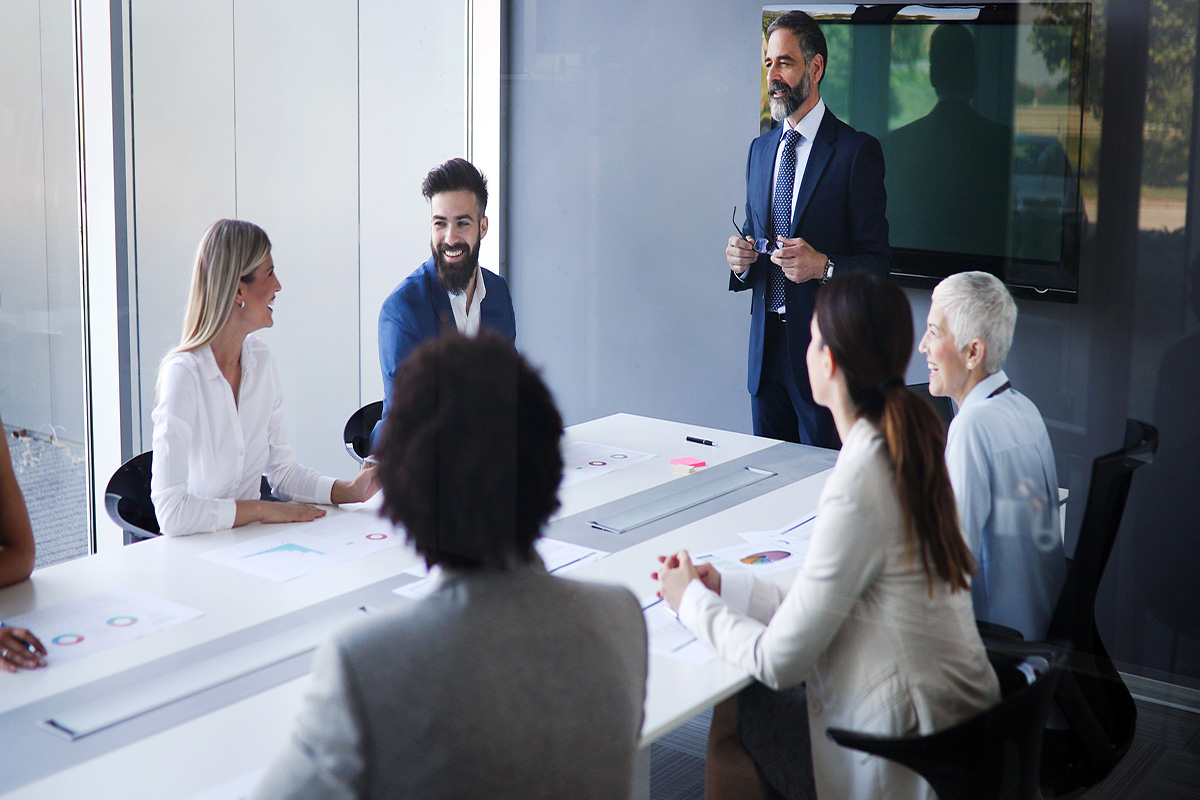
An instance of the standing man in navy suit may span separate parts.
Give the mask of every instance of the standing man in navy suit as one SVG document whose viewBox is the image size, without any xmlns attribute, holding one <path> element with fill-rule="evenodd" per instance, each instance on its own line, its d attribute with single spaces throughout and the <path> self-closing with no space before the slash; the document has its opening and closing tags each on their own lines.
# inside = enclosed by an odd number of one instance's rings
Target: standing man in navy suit
<svg viewBox="0 0 1200 800">
<path fill-rule="evenodd" d="M 851 128 L 828 111 L 819 93 L 828 58 L 826 41 L 817 23 L 802 11 L 788 11 L 768 27 L 765 63 L 772 117 L 784 124 L 757 138 L 750 146 L 747 169 L 747 200 L 743 236 L 730 237 L 726 251 L 732 291 L 753 290 L 747 380 L 755 435 L 827 447 L 840 445 L 830 412 L 813 403 L 805 359 L 816 292 L 835 272 L 863 268 L 887 272 L 890 258 L 882 150 L 876 138 Z"/>
<path fill-rule="evenodd" d="M 479 267 L 479 246 L 488 229 L 486 210 L 488 194 L 486 177 L 466 159 L 454 158 L 432 169 L 422 183 L 422 193 L 431 206 L 431 257 L 399 285 L 384 302 L 379 316 L 378 335 L 379 355 L 384 387 L 383 418 L 389 411 L 395 374 L 410 352 L 423 341 L 437 337 L 443 330 L 452 329 L 472 338 L 482 329 L 490 330 L 514 342 L 516 331 L 512 300 L 504 277 Z M 382 426 L 382 419 L 371 436 L 376 443 Z"/>
</svg>

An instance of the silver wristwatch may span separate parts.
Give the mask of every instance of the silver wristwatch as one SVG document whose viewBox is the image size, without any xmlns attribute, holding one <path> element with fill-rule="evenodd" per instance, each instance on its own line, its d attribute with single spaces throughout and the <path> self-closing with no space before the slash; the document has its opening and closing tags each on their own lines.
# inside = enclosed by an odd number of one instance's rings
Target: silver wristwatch
<svg viewBox="0 0 1200 800">
<path fill-rule="evenodd" d="M 821 278 L 821 282 L 823 285 L 829 282 L 829 280 L 833 277 L 834 269 L 834 262 L 827 257 L 827 262 L 824 268 L 823 274 Z"/>
</svg>

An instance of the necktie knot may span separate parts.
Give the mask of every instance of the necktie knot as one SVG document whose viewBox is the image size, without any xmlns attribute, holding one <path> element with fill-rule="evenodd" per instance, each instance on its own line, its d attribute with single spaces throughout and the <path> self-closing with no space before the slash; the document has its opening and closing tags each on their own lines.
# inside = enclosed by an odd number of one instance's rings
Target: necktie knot
<svg viewBox="0 0 1200 800">
<path fill-rule="evenodd" d="M 787 147 L 793 149 L 799 144 L 803 137 L 799 132 L 794 129 L 787 129 L 784 134 Z"/>
</svg>

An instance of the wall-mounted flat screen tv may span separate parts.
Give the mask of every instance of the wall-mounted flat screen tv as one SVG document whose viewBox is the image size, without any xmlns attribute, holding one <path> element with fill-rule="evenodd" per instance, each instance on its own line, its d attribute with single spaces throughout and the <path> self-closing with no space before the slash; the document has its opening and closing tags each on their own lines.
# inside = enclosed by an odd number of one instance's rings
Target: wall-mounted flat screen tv
<svg viewBox="0 0 1200 800">
<path fill-rule="evenodd" d="M 1085 104 L 1090 3 L 1064 3 L 766 5 L 762 29 L 790 7 L 806 11 L 819 22 L 828 42 L 829 60 L 820 93 L 830 110 L 852 126 L 878 137 L 884 149 L 893 275 L 908 285 L 931 286 L 951 273 L 979 269 L 998 275 L 1016 295 L 1077 302 L 1081 239 L 1087 222 L 1084 153 L 1093 154 L 1099 128 Z M 761 128 L 771 128 L 764 72 Z"/>
</svg>

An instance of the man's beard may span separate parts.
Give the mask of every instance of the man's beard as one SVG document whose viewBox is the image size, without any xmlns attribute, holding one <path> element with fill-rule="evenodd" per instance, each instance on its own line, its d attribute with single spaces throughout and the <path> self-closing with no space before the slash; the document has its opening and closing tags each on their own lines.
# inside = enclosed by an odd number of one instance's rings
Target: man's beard
<svg viewBox="0 0 1200 800">
<path fill-rule="evenodd" d="M 807 69 L 802 79 L 798 85 L 793 87 L 782 81 L 775 81 L 768 85 L 769 93 L 773 95 L 777 90 L 786 90 L 787 94 L 780 98 L 769 97 L 769 104 L 772 118 L 778 123 L 789 117 L 807 101 L 811 92 L 810 79 Z"/>
<path fill-rule="evenodd" d="M 455 249 L 444 244 L 437 250 L 431 242 L 431 251 L 434 257 L 438 280 L 441 287 L 452 294 L 459 294 L 465 291 L 478 265 L 479 241 L 473 249 L 464 243 L 467 249 L 462 259 L 457 262 L 446 262 L 443 252 L 448 249 Z"/>
</svg>

